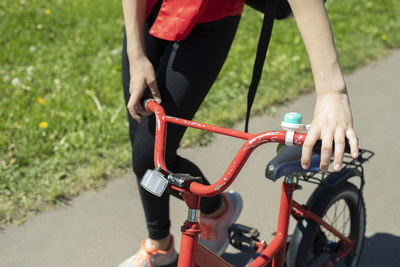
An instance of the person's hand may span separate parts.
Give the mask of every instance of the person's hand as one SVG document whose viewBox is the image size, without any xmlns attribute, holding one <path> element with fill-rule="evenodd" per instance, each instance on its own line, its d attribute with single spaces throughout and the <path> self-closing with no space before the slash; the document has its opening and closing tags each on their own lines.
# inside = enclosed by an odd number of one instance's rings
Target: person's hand
<svg viewBox="0 0 400 267">
<path fill-rule="evenodd" d="M 358 142 L 357 137 L 352 125 L 352 116 L 347 92 L 328 92 L 330 93 L 321 94 L 317 96 L 313 120 L 303 146 L 301 164 L 304 169 L 308 169 L 309 167 L 313 147 L 318 139 L 322 140 L 320 167 L 321 171 L 327 171 L 332 154 L 333 141 L 335 145 L 334 152 L 333 170 L 336 172 L 341 171 L 346 137 L 349 141 L 352 158 L 357 158 L 359 153 L 358 148 Z"/>
<path fill-rule="evenodd" d="M 135 60 L 130 60 L 130 84 L 129 86 L 130 98 L 127 105 L 128 110 L 133 119 L 134 119 L 140 123 L 141 121 L 141 115 L 149 116 L 152 113 L 146 110 L 145 110 L 141 103 L 141 99 L 146 88 L 150 88 L 149 89 L 154 99 L 160 104 L 161 102 L 161 98 L 156 81 L 154 69 L 151 63 L 146 56 L 141 56 L 134 59 Z"/>
</svg>

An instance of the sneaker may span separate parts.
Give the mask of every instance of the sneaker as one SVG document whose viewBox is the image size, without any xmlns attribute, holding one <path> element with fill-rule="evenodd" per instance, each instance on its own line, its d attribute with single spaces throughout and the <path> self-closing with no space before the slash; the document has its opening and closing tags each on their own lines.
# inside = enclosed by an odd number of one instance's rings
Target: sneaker
<svg viewBox="0 0 400 267">
<path fill-rule="evenodd" d="M 177 258 L 177 253 L 174 246 L 173 238 L 171 234 L 171 239 L 170 246 L 168 250 L 162 250 L 158 249 L 151 243 L 150 239 L 146 239 L 141 242 L 141 246 L 138 252 L 120 264 L 119 267 L 144 267 L 163 266 L 172 264 Z"/>
<path fill-rule="evenodd" d="M 242 199 L 238 192 L 230 191 L 221 194 L 227 204 L 227 208 L 224 214 L 223 214 L 217 218 L 208 218 L 200 215 L 200 219 L 201 235 L 199 239 L 199 242 L 219 256 L 223 254 L 227 247 L 229 243 L 228 229 L 237 219 L 242 209 Z"/>
</svg>

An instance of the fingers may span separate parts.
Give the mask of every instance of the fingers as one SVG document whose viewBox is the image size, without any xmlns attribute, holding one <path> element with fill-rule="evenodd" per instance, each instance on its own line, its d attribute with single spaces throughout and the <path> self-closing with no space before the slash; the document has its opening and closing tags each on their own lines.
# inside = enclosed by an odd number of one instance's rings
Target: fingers
<svg viewBox="0 0 400 267">
<path fill-rule="evenodd" d="M 142 105 L 141 100 L 143 96 L 145 89 L 148 88 L 156 102 L 160 104 L 161 102 L 161 97 L 158 88 L 154 73 L 151 69 L 146 75 L 131 75 L 131 78 L 129 91 L 131 95 L 127 105 L 128 110 L 133 119 L 141 123 L 141 115 L 150 116 L 151 112 L 146 110 Z"/>
<path fill-rule="evenodd" d="M 325 172 L 327 171 L 329 166 L 332 153 L 333 143 L 333 133 L 330 131 L 326 131 L 321 134 L 322 139 L 321 154 L 320 167 L 321 171 Z"/>
<path fill-rule="evenodd" d="M 333 93 L 325 94 L 318 94 L 315 107 L 313 123 L 310 129 L 310 139 L 306 138 L 305 143 L 306 146 L 303 152 L 302 164 L 304 163 L 308 165 L 311 154 L 311 150 L 310 146 L 314 144 L 316 140 L 320 138 L 322 140 L 320 161 L 320 171 L 327 171 L 333 154 L 333 171 L 338 172 L 342 169 L 342 165 L 345 149 L 345 145 L 346 137 L 349 141 L 353 159 L 358 157 L 358 145 L 357 138 L 352 126 L 352 116 L 347 93 L 346 92 L 337 94 Z M 332 150 L 335 146 L 334 153 Z"/>
<path fill-rule="evenodd" d="M 145 87 L 145 83 L 143 82 L 137 84 L 133 81 L 135 80 L 131 80 L 130 87 L 130 89 L 131 95 L 127 105 L 127 108 L 129 112 L 133 119 L 134 119 L 138 122 L 141 123 L 141 115 L 149 115 L 150 112 L 146 111 L 143 107 L 140 102 L 141 98 L 142 98 Z"/>
<path fill-rule="evenodd" d="M 351 153 L 352 158 L 356 159 L 357 157 L 358 159 L 359 153 L 358 140 L 355 131 L 351 128 L 346 131 L 346 136 L 349 141 Z"/>
<path fill-rule="evenodd" d="M 156 81 L 156 77 L 153 66 L 146 56 L 136 58 L 134 64 L 131 61 L 130 77 L 131 77 L 129 90 L 130 94 L 130 98 L 127 105 L 128 110 L 133 119 L 134 119 L 140 123 L 141 121 L 141 115 L 149 116 L 151 112 L 144 109 L 141 102 L 145 89 L 148 87 L 154 99 L 160 104 L 161 102 L 161 98 Z"/>
<path fill-rule="evenodd" d="M 309 167 L 312 154 L 313 148 L 317 140 L 319 139 L 320 135 L 320 130 L 316 127 L 311 127 L 307 135 L 302 148 L 302 156 L 301 160 L 302 168 L 304 169 L 308 169 Z"/>
<path fill-rule="evenodd" d="M 339 172 L 342 168 L 343 157 L 345 152 L 346 138 L 349 140 L 350 147 L 350 151 L 352 156 L 352 158 L 356 159 L 357 158 L 359 154 L 358 145 L 358 140 L 356 136 L 355 132 L 352 128 L 348 128 L 346 131 L 343 129 L 337 129 L 335 135 L 334 139 L 335 145 L 334 158 L 333 169 L 335 172 Z"/>
<path fill-rule="evenodd" d="M 335 132 L 326 130 L 322 131 L 316 126 L 313 127 L 311 127 L 308 133 L 303 145 L 302 152 L 301 164 L 303 169 L 308 169 L 312 155 L 313 148 L 315 144 L 318 139 L 322 139 L 322 142 L 320 158 L 320 170 L 324 172 L 328 170 L 331 159 L 333 152 L 334 157 L 333 164 L 333 171 L 338 172 L 342 169 L 343 155 L 344 157 L 346 137 L 349 141 L 352 156 L 354 159 L 358 157 L 359 153 L 358 146 L 358 140 L 354 131 L 351 127 L 345 131 L 343 128 L 337 128 Z M 333 142 L 334 144 L 334 152 L 333 149 Z"/>
<path fill-rule="evenodd" d="M 150 90 L 153 97 L 155 101 L 159 104 L 161 104 L 161 97 L 158 88 L 157 83 L 155 79 L 152 79 L 147 82 L 149 89 Z"/>
<path fill-rule="evenodd" d="M 132 94 L 128 102 L 127 107 L 128 110 L 132 118 L 138 122 L 141 123 L 141 116 L 139 110 L 139 106 L 137 105 L 141 105 L 136 103 L 135 104 L 136 99 Z"/>
<path fill-rule="evenodd" d="M 335 172 L 339 172 L 342 168 L 342 164 L 345 147 L 345 138 L 344 131 L 342 130 L 337 130 L 334 137 L 335 146 L 334 155 L 333 169 Z"/>
</svg>

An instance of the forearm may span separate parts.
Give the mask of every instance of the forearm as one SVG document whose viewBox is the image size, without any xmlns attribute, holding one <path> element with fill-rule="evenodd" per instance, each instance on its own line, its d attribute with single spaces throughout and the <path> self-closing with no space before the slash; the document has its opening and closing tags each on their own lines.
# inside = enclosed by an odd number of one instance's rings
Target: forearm
<svg viewBox="0 0 400 267">
<path fill-rule="evenodd" d="M 317 95 L 333 92 L 346 93 L 346 87 L 340 67 L 336 49 L 330 24 L 325 8 L 323 0 L 289 0 L 291 7 L 308 54 L 314 78 Z"/>
<path fill-rule="evenodd" d="M 134 120 L 141 122 L 141 115 L 150 115 L 151 113 L 143 108 L 141 101 L 144 91 L 148 88 L 152 94 L 153 98 L 159 103 L 161 103 L 161 97 L 158 89 L 153 66 L 146 56 L 144 40 L 144 25 L 146 13 L 146 0 L 122 0 L 127 44 L 127 50 L 130 66 L 130 76 L 129 93 L 131 94 L 127 105 L 128 110 Z"/>
<path fill-rule="evenodd" d="M 140 57 L 145 55 L 144 36 L 144 25 L 146 10 L 146 0 L 122 0 L 123 11 L 124 15 L 125 28 L 127 41 L 127 51 L 129 59 L 132 60 L 135 58 Z"/>
</svg>

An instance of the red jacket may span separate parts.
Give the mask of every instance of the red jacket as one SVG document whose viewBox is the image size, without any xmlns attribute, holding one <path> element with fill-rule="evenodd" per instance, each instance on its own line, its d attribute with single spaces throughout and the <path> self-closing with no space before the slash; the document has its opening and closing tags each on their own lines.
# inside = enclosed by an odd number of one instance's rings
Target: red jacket
<svg viewBox="0 0 400 267">
<path fill-rule="evenodd" d="M 244 6 L 245 0 L 164 0 L 159 13 L 153 25 L 150 30 L 150 34 L 158 38 L 172 41 L 183 40 L 191 31 L 196 24 L 214 21 L 221 19 L 228 16 L 233 16 L 241 14 Z M 157 0 L 147 0 L 147 5 L 146 9 L 147 17 L 149 16 Z"/>
</svg>

